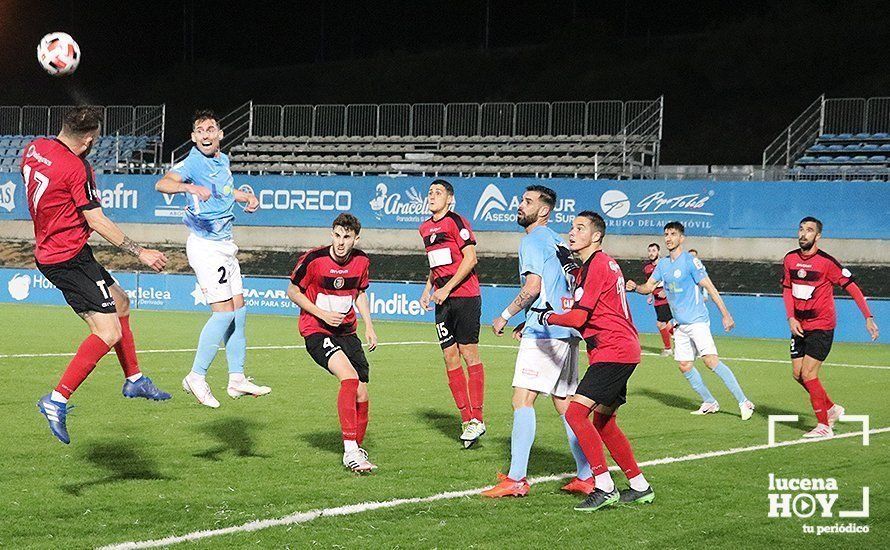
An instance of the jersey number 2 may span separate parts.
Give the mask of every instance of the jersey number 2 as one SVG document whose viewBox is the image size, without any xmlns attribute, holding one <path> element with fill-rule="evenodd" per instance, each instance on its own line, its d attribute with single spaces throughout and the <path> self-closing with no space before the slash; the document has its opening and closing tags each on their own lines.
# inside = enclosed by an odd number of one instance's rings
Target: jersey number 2
<svg viewBox="0 0 890 550">
<path fill-rule="evenodd" d="M 226 275 L 226 271 L 225 266 L 220 266 L 217 271 L 221 273 L 220 274 L 219 284 L 224 284 L 227 282 Z"/>
</svg>

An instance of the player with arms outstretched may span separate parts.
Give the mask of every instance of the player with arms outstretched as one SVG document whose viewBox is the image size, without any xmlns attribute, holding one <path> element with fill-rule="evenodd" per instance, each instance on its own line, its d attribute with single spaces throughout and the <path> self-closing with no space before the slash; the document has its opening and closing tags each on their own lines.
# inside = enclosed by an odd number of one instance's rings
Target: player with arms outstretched
<svg viewBox="0 0 890 550">
<path fill-rule="evenodd" d="M 155 271 L 163 270 L 167 260 L 163 253 L 137 245 L 103 214 L 92 168 L 86 158 L 99 136 L 102 117 L 100 109 L 80 106 L 64 115 L 62 130 L 56 138 L 39 138 L 25 147 L 21 167 L 30 215 L 34 224 L 36 265 L 43 275 L 61 291 L 66 301 L 87 324 L 91 334 L 81 343 L 56 388 L 38 401 L 37 407 L 48 421 L 51 432 L 65 444 L 71 443 L 67 427 L 68 400 L 95 367 L 98 362 L 113 346 L 124 372 L 123 395 L 130 398 L 139 397 L 155 400 L 169 400 L 170 394 L 159 390 L 138 366 L 134 338 L 129 322 L 129 300 L 124 290 L 96 260 L 87 241 L 93 230 Z"/>
<path fill-rule="evenodd" d="M 666 357 L 671 355 L 671 336 L 673 332 L 672 316 L 663 285 L 659 285 L 647 299 L 647 303 L 653 304 L 655 309 L 657 326 L 663 342 L 663 348 L 661 355 Z M 660 246 L 656 243 L 650 243 L 647 248 L 647 260 L 643 265 L 643 272 L 646 279 L 648 279 L 655 269 L 659 260 Z"/>
<path fill-rule="evenodd" d="M 365 335 L 369 351 L 375 351 L 377 344 L 377 337 L 372 324 L 369 301 L 366 292 L 369 285 L 369 258 L 364 252 L 354 247 L 360 237 L 361 224 L 355 216 L 343 212 L 334 221 L 332 227 L 332 245 L 316 248 L 302 255 L 296 263 L 287 292 L 288 297 L 300 307 L 299 330 L 305 341 L 307 351 L 316 363 L 338 378 L 340 385 L 337 401 L 337 408 L 344 446 L 343 465 L 354 472 L 368 473 L 377 467 L 368 460 L 368 453 L 361 447 L 369 422 L 369 365 L 356 332 L 357 322 L 354 305 L 365 323 Z"/>
<path fill-rule="evenodd" d="M 800 222 L 798 232 L 799 248 L 788 253 L 783 260 L 783 299 L 787 317 L 792 334 L 790 352 L 794 379 L 808 392 L 817 421 L 817 426 L 802 436 L 806 438 L 832 437 L 834 424 L 846 410 L 830 399 L 819 378 L 820 367 L 829 354 L 832 345 L 836 319 L 833 291 L 835 285 L 841 286 L 849 293 L 865 318 L 865 327 L 873 341 L 878 338 L 879 331 L 863 294 L 854 279 L 852 273 L 834 258 L 819 248 L 823 225 L 821 221 L 812 217 L 805 217 Z"/>
<path fill-rule="evenodd" d="M 444 358 L 449 387 L 461 415 L 462 431 L 460 438 L 466 449 L 476 443 L 486 430 L 483 418 L 484 384 L 484 370 L 478 351 L 481 310 L 481 294 L 475 267 L 477 263 L 475 237 L 467 220 L 451 210 L 454 200 L 454 189 L 450 183 L 440 179 L 432 182 L 429 188 L 428 201 L 432 217 L 421 224 L 419 229 L 430 265 L 430 273 L 420 300 L 422 307 L 430 310 L 430 302 L 435 303 L 435 326 Z M 465 376 L 461 363 L 461 358 L 467 366 L 467 376 Z"/>
</svg>

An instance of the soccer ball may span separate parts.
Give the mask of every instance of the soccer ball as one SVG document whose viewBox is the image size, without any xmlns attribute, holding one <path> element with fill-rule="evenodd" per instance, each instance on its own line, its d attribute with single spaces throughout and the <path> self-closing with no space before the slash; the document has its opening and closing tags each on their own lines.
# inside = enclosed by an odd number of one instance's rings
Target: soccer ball
<svg viewBox="0 0 890 550">
<path fill-rule="evenodd" d="M 69 34 L 62 32 L 55 32 L 46 35 L 42 38 L 37 48 L 37 57 L 40 64 L 51 76 L 65 76 L 73 73 L 78 67 L 81 55 L 79 46 Z"/>
</svg>

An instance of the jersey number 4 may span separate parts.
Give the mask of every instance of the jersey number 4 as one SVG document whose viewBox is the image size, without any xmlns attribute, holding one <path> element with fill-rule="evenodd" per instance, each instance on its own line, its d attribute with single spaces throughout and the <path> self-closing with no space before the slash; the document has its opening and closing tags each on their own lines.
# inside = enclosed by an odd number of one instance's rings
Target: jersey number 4
<svg viewBox="0 0 890 550">
<path fill-rule="evenodd" d="M 49 178 L 40 172 L 32 169 L 30 165 L 23 165 L 23 176 L 26 194 L 26 197 L 32 197 L 31 201 L 33 205 L 33 209 L 36 211 L 39 202 L 49 184 Z M 36 186 L 31 194 L 31 179 L 32 174 Z"/>
</svg>

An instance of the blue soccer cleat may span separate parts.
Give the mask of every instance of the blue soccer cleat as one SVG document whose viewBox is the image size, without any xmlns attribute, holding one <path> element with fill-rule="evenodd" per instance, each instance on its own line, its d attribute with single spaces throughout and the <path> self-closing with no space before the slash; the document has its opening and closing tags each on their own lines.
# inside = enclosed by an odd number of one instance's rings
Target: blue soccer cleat
<svg viewBox="0 0 890 550">
<path fill-rule="evenodd" d="M 126 380 L 123 386 L 122 392 L 125 397 L 130 398 L 144 398 L 152 400 L 161 401 L 166 400 L 171 398 L 171 394 L 163 391 L 153 384 L 151 379 L 144 375 L 135 382 Z"/>
<path fill-rule="evenodd" d="M 66 425 L 66 418 L 68 411 L 74 406 L 70 407 L 63 403 L 52 401 L 50 397 L 51 393 L 41 397 L 37 404 L 39 411 L 48 421 L 51 432 L 64 444 L 70 444 L 70 438 Z"/>
</svg>

